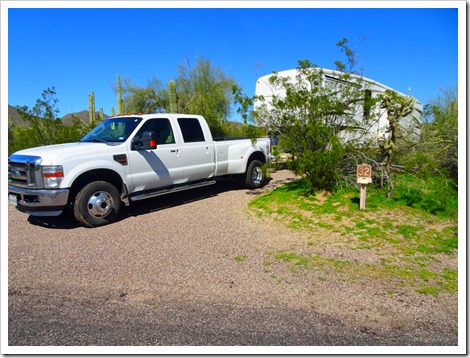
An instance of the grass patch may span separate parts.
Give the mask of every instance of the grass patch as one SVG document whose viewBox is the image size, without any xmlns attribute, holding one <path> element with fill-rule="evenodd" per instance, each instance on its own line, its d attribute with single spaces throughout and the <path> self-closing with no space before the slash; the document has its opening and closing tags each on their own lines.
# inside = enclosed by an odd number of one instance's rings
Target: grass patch
<svg viewBox="0 0 470 358">
<path fill-rule="evenodd" d="M 238 256 L 233 259 L 237 262 L 242 262 L 244 261 L 249 257 L 245 255 L 241 256 Z"/>
<path fill-rule="evenodd" d="M 425 185 L 418 179 L 408 176 L 396 177 L 396 191 L 389 200 L 383 191 L 372 187 L 367 192 L 366 210 L 359 210 L 359 189 L 349 188 L 333 193 L 313 193 L 301 179 L 274 190 L 266 195 L 258 197 L 249 204 L 250 209 L 261 217 L 267 217 L 280 222 L 292 229 L 306 232 L 308 238 L 303 245 L 274 253 L 269 253 L 270 258 L 266 266 L 266 271 L 271 271 L 275 265 L 281 264 L 289 268 L 290 273 L 308 272 L 315 273 L 320 281 L 325 281 L 329 274 L 339 274 L 343 279 L 352 282 L 365 282 L 370 279 L 379 279 L 383 281 L 413 287 L 417 292 L 425 294 L 437 294 L 441 292 L 457 293 L 457 270 L 449 267 L 442 268 L 439 262 L 446 257 L 451 261 L 456 257 L 458 246 L 458 229 L 456 212 L 457 204 L 457 193 L 448 188 L 444 190 L 449 198 L 444 196 L 437 180 L 429 182 Z M 343 260 L 337 257 L 323 257 L 320 253 L 322 248 L 334 248 L 333 252 L 347 252 L 368 255 L 373 263 L 362 263 L 360 257 L 355 261 Z"/>
<path fill-rule="evenodd" d="M 294 274 L 298 274 L 309 272 L 317 275 L 319 281 L 326 281 L 328 276 L 334 274 L 338 274 L 341 280 L 352 283 L 357 283 L 367 285 L 373 280 L 414 287 L 416 292 L 426 294 L 437 294 L 442 292 L 457 293 L 458 289 L 457 281 L 458 279 L 457 271 L 446 267 L 442 272 L 434 272 L 426 268 L 422 268 L 417 265 L 400 265 L 396 264 L 391 260 L 383 259 L 378 265 L 370 264 L 358 263 L 350 261 L 327 258 L 313 254 L 299 254 L 294 252 L 280 251 L 273 253 L 269 253 L 271 259 L 266 266 L 271 267 L 279 263 L 287 265 L 290 272 Z M 281 280 L 279 276 L 272 274 L 278 284 Z M 271 273 L 272 271 L 268 269 L 265 271 Z"/>
</svg>

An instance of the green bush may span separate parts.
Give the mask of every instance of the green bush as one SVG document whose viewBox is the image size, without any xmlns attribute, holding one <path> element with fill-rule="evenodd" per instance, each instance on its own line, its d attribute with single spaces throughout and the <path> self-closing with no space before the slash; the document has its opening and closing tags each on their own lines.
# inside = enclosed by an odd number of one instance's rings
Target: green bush
<svg viewBox="0 0 470 358">
<path fill-rule="evenodd" d="M 458 212 L 458 190 L 452 183 L 441 176 L 429 176 L 425 178 L 420 178 L 410 175 L 401 175 L 396 177 L 396 187 L 392 196 L 392 200 L 402 203 L 410 207 L 421 209 L 435 215 L 442 217 L 456 217 Z"/>
<path fill-rule="evenodd" d="M 334 191 L 337 183 L 340 177 L 341 169 L 341 161 L 344 155 L 345 151 L 338 138 L 333 134 L 332 129 L 318 121 L 309 121 L 305 122 L 298 120 L 289 127 L 285 129 L 285 134 L 281 135 L 279 139 L 279 146 L 287 150 L 292 155 L 292 159 L 288 163 L 288 167 L 295 173 L 299 175 L 303 175 L 310 188 L 316 190 L 323 190 Z"/>
</svg>

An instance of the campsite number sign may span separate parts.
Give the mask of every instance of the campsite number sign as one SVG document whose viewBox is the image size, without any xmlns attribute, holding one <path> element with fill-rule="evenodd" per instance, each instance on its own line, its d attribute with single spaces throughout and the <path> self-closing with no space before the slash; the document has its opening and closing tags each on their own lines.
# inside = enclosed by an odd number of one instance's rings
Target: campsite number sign
<svg viewBox="0 0 470 358">
<path fill-rule="evenodd" d="M 357 182 L 361 184 L 365 184 L 372 183 L 372 169 L 371 165 L 365 164 L 361 164 L 357 166 Z"/>
<path fill-rule="evenodd" d="M 362 185 L 361 186 L 360 205 L 360 209 L 365 209 L 366 191 L 366 184 L 371 183 L 372 183 L 372 169 L 371 165 L 365 164 L 361 164 L 357 166 L 357 182 Z"/>
<path fill-rule="evenodd" d="M 371 165 L 363 164 L 357 166 L 357 177 L 365 178 L 366 177 L 371 177 L 372 175 L 372 169 Z"/>
</svg>

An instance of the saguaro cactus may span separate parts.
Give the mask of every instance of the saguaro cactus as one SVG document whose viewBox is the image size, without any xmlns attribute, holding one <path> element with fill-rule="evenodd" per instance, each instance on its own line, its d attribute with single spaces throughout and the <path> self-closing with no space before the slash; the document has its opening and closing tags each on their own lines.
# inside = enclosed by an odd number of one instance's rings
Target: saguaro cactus
<svg viewBox="0 0 470 358">
<path fill-rule="evenodd" d="M 119 74 L 116 75 L 117 85 L 117 106 L 118 114 L 124 114 L 124 109 L 122 95 L 122 89 L 121 85 L 120 78 Z"/>
<path fill-rule="evenodd" d="M 95 105 L 94 92 L 93 90 L 89 96 L 89 122 L 90 126 L 94 126 L 95 122 Z"/>
<path fill-rule="evenodd" d="M 170 112 L 173 113 L 177 113 L 177 108 L 176 89 L 176 85 L 174 81 L 172 79 L 168 84 L 169 100 Z"/>
</svg>

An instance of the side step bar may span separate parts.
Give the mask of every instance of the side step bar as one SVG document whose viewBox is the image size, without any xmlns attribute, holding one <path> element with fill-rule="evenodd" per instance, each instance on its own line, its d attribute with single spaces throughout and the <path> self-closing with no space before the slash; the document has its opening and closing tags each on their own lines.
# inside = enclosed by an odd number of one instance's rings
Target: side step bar
<svg viewBox="0 0 470 358">
<path fill-rule="evenodd" d="M 211 181 L 206 181 L 193 183 L 179 186 L 171 187 L 150 192 L 140 194 L 130 197 L 130 201 L 137 201 L 154 197 L 183 191 L 190 189 L 208 186 L 216 183 L 216 180 L 209 180 Z"/>
</svg>

